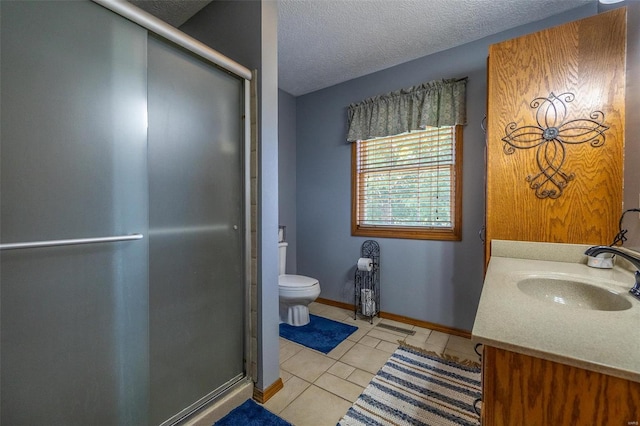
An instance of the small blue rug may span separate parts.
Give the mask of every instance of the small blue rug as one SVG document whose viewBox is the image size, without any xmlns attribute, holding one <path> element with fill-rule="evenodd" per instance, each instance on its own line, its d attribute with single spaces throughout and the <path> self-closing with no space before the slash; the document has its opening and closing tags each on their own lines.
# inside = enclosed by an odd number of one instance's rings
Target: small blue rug
<svg viewBox="0 0 640 426">
<path fill-rule="evenodd" d="M 357 327 L 310 314 L 310 323 L 304 326 L 293 326 L 281 322 L 279 332 L 280 336 L 286 339 L 300 344 L 326 354 L 337 346 L 350 335 L 358 329 Z"/>
<path fill-rule="evenodd" d="M 250 399 L 249 399 L 241 405 L 233 410 L 224 417 L 214 424 L 214 426 L 292 426 L 290 423 L 277 416 Z"/>
</svg>

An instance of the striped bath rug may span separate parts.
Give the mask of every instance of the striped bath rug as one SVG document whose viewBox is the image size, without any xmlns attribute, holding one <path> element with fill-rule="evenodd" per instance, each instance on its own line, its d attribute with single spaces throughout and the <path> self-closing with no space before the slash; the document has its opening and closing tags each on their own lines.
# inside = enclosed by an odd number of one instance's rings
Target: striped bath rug
<svg viewBox="0 0 640 426">
<path fill-rule="evenodd" d="M 481 397 L 480 367 L 478 363 L 467 361 L 462 363 L 408 346 L 401 346 L 394 353 L 369 384 L 338 424 L 342 426 L 361 425 L 419 425 L 438 426 L 461 425 L 476 426 L 480 424 L 479 417 L 474 408 L 474 401 Z"/>
</svg>

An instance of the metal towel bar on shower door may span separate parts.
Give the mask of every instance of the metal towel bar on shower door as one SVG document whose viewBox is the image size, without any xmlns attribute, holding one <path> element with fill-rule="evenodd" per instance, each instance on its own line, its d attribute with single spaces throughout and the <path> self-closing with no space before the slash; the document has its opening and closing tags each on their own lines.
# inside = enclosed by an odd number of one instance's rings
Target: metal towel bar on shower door
<svg viewBox="0 0 640 426">
<path fill-rule="evenodd" d="M 143 238 L 143 234 L 131 234 L 129 235 L 125 235 L 105 237 L 73 239 L 55 240 L 13 243 L 0 244 L 0 250 L 9 250 L 34 248 L 75 245 L 99 243 L 139 240 Z"/>
</svg>

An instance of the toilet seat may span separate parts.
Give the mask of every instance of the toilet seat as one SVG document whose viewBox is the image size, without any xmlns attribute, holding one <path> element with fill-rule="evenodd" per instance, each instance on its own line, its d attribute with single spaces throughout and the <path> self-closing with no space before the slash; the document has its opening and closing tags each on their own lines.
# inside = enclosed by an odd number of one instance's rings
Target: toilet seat
<svg viewBox="0 0 640 426">
<path fill-rule="evenodd" d="M 279 275 L 279 287 L 285 287 L 289 289 L 297 289 L 295 288 L 303 289 L 311 287 L 318 284 L 318 280 L 307 276 L 295 275 L 286 274 L 284 275 Z"/>
</svg>

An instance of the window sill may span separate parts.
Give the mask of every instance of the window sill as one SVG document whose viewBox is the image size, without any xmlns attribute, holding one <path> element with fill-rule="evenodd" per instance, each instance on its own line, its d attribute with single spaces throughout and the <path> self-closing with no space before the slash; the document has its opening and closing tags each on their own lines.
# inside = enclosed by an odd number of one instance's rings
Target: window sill
<svg viewBox="0 0 640 426">
<path fill-rule="evenodd" d="M 461 232 L 453 229 L 444 229 L 422 228 L 421 229 L 402 227 L 375 227 L 355 226 L 351 231 L 352 236 L 376 237 L 385 238 L 408 239 L 430 240 L 449 241 L 461 241 Z"/>
</svg>

